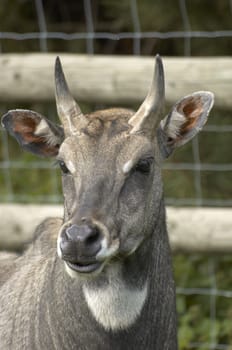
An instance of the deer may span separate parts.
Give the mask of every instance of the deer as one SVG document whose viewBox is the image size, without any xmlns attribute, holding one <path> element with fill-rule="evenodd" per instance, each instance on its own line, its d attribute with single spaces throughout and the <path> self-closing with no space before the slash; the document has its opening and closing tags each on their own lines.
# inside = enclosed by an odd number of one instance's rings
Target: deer
<svg viewBox="0 0 232 350">
<path fill-rule="evenodd" d="M 204 126 L 214 102 L 213 92 L 198 91 L 184 97 L 174 104 L 169 113 L 164 116 L 165 88 L 163 61 L 157 54 L 152 81 L 146 97 L 136 112 L 125 108 L 111 108 L 84 114 L 70 92 L 59 57 L 55 61 L 55 91 L 57 110 L 61 125 L 56 124 L 34 111 L 18 109 L 8 111 L 2 118 L 2 125 L 18 142 L 22 148 L 39 156 L 55 157 L 61 170 L 64 202 L 64 218 L 48 218 L 39 225 L 35 233 L 35 239 L 21 256 L 15 259 L 8 277 L 4 277 L 0 289 L 0 342 L 2 350 L 30 350 L 34 349 L 65 350 L 77 349 L 84 350 L 130 350 L 177 350 L 177 322 L 175 298 L 175 286 L 172 269 L 172 260 L 168 237 L 161 171 L 162 163 L 174 150 L 194 137 Z"/>
</svg>

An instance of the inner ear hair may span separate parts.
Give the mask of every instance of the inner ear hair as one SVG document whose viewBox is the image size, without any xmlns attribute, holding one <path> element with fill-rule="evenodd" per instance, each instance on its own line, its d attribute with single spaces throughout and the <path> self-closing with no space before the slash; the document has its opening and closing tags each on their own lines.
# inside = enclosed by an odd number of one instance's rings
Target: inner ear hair
<svg viewBox="0 0 232 350">
<path fill-rule="evenodd" d="M 64 135 L 63 128 L 57 125 L 56 126 L 50 123 L 45 119 L 41 119 L 41 120 L 37 126 L 36 127 L 34 133 L 34 135 L 39 136 L 44 138 L 46 142 L 47 143 L 51 146 L 54 146 L 61 143 L 61 141 L 64 137 Z"/>
<path fill-rule="evenodd" d="M 161 121 L 160 126 L 163 131 L 166 135 L 168 140 L 170 141 L 174 139 L 180 135 L 181 134 L 181 130 L 183 126 L 186 122 L 187 118 L 176 110 L 172 112 L 171 112 L 162 120 Z"/>
<path fill-rule="evenodd" d="M 35 129 L 34 134 L 38 136 L 41 136 L 48 133 L 49 132 L 49 128 L 48 123 L 44 120 L 46 119 L 41 119 L 41 120 L 38 125 L 37 125 Z"/>
</svg>

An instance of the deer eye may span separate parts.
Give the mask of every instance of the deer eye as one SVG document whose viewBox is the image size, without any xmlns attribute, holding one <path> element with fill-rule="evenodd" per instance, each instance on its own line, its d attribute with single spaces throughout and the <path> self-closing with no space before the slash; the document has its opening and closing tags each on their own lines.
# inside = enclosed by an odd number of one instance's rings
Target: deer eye
<svg viewBox="0 0 232 350">
<path fill-rule="evenodd" d="M 141 173 L 148 174 L 150 172 L 153 161 L 153 159 L 154 158 L 150 157 L 148 158 L 147 158 L 139 160 L 139 161 L 136 165 L 134 169 L 136 171 Z"/>
<path fill-rule="evenodd" d="M 58 161 L 58 163 L 62 172 L 65 174 L 68 174 L 69 172 L 69 170 L 66 165 L 64 161 Z"/>
</svg>

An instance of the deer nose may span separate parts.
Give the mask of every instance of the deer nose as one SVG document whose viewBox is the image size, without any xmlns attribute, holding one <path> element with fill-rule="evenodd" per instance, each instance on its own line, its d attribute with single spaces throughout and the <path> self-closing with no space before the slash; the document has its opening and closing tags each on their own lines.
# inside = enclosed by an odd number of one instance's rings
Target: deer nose
<svg viewBox="0 0 232 350">
<path fill-rule="evenodd" d="M 60 245 L 61 251 L 63 255 L 67 257 L 70 256 L 71 260 L 75 261 L 75 259 L 79 260 L 91 258 L 96 257 L 97 253 L 99 252 L 101 248 L 102 236 L 99 229 L 95 226 L 88 224 L 76 225 L 78 224 L 73 224 L 66 229 L 63 233 Z"/>
</svg>

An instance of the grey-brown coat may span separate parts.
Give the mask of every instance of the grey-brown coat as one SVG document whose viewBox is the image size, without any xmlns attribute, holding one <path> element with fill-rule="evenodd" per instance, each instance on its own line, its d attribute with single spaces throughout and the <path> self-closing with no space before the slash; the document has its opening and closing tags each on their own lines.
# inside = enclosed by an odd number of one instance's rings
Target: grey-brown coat
<svg viewBox="0 0 232 350">
<path fill-rule="evenodd" d="M 191 139 L 203 127 L 213 103 L 213 95 L 208 92 L 198 92 L 181 99 L 161 122 L 164 98 L 164 78 L 162 60 L 157 55 L 155 72 L 149 93 L 136 114 L 126 109 L 112 109 L 84 115 L 70 93 L 58 58 L 55 72 L 57 108 L 63 127 L 54 124 L 36 112 L 21 110 L 9 111 L 3 118 L 2 124 L 26 150 L 45 156 L 56 156 L 62 172 L 64 200 L 64 219 L 50 219 L 41 224 L 37 230 L 35 240 L 22 257 L 18 258 L 13 272 L 0 289 L 0 335 L 2 350 L 62 349 L 99 350 L 110 349 L 119 350 L 173 350 L 177 349 L 176 313 L 175 306 L 175 288 L 172 274 L 171 259 L 166 226 L 161 173 L 161 161 L 171 154 L 174 149 Z"/>
</svg>

